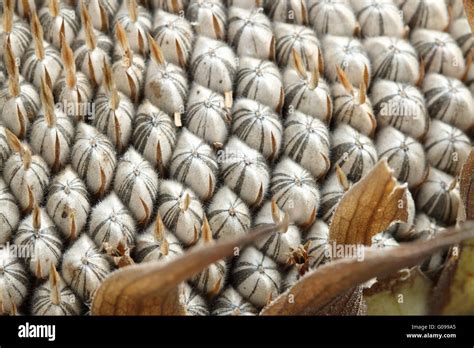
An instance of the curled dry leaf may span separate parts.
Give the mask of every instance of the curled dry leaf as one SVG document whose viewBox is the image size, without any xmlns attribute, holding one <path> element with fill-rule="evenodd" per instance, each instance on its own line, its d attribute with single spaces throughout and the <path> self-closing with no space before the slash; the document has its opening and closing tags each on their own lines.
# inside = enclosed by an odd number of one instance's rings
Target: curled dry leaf
<svg viewBox="0 0 474 348">
<path fill-rule="evenodd" d="M 458 243 L 465 239 L 474 237 L 474 222 L 468 222 L 457 228 L 451 228 L 439 233 L 437 237 L 427 241 L 423 241 L 406 244 L 399 247 L 387 250 L 375 249 L 365 251 L 364 259 L 360 261 L 355 258 L 340 259 L 324 265 L 306 275 L 292 287 L 278 297 L 261 311 L 261 315 L 316 315 L 337 297 L 347 293 L 361 284 L 375 277 L 387 277 L 401 269 L 415 266 L 437 251 L 450 245 Z"/>
<path fill-rule="evenodd" d="M 465 220 L 474 220 L 474 149 L 473 149 L 467 159 L 462 168 L 460 178 L 460 186 L 461 198 L 463 202 L 464 209 L 464 213 Z"/>
<path fill-rule="evenodd" d="M 367 311 L 367 306 L 364 299 L 363 294 L 363 289 L 361 286 L 357 286 L 357 287 L 348 291 L 342 295 L 338 296 L 320 309 L 314 315 L 333 315 L 356 316 L 365 315 Z"/>
<path fill-rule="evenodd" d="M 196 246 L 178 258 L 166 263 L 148 263 L 128 266 L 113 273 L 101 284 L 93 299 L 91 314 L 96 315 L 185 315 L 185 310 L 180 301 L 180 284 L 206 268 L 211 264 L 232 254 L 236 248 L 251 243 L 256 239 L 270 234 L 283 227 L 279 225 L 265 225 L 251 230 L 248 235 L 225 242 L 221 242 L 208 246 Z"/>
<path fill-rule="evenodd" d="M 388 250 L 366 250 L 363 261 L 355 259 L 340 259 L 327 264 L 308 274 L 292 287 L 263 309 L 262 315 L 302 315 L 325 314 L 359 314 L 364 312 L 365 306 L 361 292 L 361 284 L 375 277 L 391 276 L 400 269 L 417 265 L 427 257 L 444 246 L 450 245 L 474 235 L 472 223 L 462 229 L 466 234 L 460 234 L 452 229 L 429 241 L 412 243 Z M 386 229 L 395 221 L 407 221 L 407 204 L 405 200 L 406 186 L 398 185 L 385 160 L 378 163 L 363 179 L 356 184 L 344 195 L 335 211 L 330 230 L 330 240 L 340 245 L 361 244 L 370 245 L 373 236 Z"/>
<path fill-rule="evenodd" d="M 362 244 L 370 247 L 372 238 L 376 234 L 385 230 L 394 222 L 401 221 L 406 223 L 408 216 L 406 197 L 407 185 L 398 185 L 385 159 L 381 160 L 366 176 L 357 183 L 344 195 L 336 209 L 334 215 L 330 228 L 329 239 L 337 244 L 348 245 Z"/>
<path fill-rule="evenodd" d="M 374 235 L 388 228 L 395 221 L 407 221 L 408 214 L 406 198 L 406 185 L 398 185 L 386 160 L 382 160 L 361 180 L 356 184 L 344 195 L 335 211 L 330 228 L 329 240 L 338 245 L 354 245 L 361 244 L 370 246 Z M 366 314 L 366 307 L 363 297 L 363 289 L 358 284 L 354 284 L 355 287 L 342 294 L 335 294 L 334 298 L 322 308 L 315 310 L 314 314 L 327 315 L 361 315 Z"/>
<path fill-rule="evenodd" d="M 430 298 L 432 287 L 432 281 L 422 273 L 418 266 L 410 270 L 406 269 L 389 278 L 377 282 L 371 288 L 364 290 L 364 298 L 367 304 L 367 315 L 424 315 L 428 314 L 428 299 Z"/>
<path fill-rule="evenodd" d="M 472 266 L 474 263 L 474 239 L 470 239 L 451 250 L 449 258 L 433 291 L 431 306 L 430 310 L 432 314 L 470 314 L 474 313 L 474 275 L 472 272 Z M 463 203 L 464 209 L 459 215 L 461 220 L 474 220 L 474 150 L 472 150 L 462 168 L 460 176 L 460 190 Z M 473 11 L 474 13 L 474 4 L 472 4 Z"/>
</svg>

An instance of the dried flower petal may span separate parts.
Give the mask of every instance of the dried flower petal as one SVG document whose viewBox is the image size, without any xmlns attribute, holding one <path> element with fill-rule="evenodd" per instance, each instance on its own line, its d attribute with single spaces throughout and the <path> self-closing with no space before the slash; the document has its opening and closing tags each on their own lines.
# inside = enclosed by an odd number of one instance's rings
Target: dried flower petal
<svg viewBox="0 0 474 348">
<path fill-rule="evenodd" d="M 184 256 L 163 264 L 149 263 L 129 266 L 113 273 L 101 286 L 95 296 L 92 305 L 92 313 L 100 315 L 159 315 L 180 315 L 185 314 L 189 296 L 181 297 L 182 292 L 179 288 L 179 284 L 201 271 L 209 265 L 235 252 L 235 248 L 248 244 L 258 237 L 263 236 L 282 227 L 271 225 L 256 229 L 251 233 L 241 238 L 208 246 L 200 246 L 193 249 Z M 125 292 L 129 294 L 125 297 L 120 296 Z M 202 310 L 203 302 L 199 305 Z"/>
<path fill-rule="evenodd" d="M 347 296 L 355 293 L 350 289 L 375 277 L 389 276 L 398 270 L 416 265 L 436 251 L 463 240 L 474 236 L 473 223 L 465 225 L 459 229 L 450 229 L 441 234 L 435 239 L 407 244 L 397 248 L 371 251 L 366 249 L 364 260 L 360 261 L 356 258 L 338 260 L 327 264 L 306 275 L 303 279 L 264 308 L 261 315 L 312 315 L 318 313 L 329 305 L 341 303 L 333 300 L 339 296 L 347 301 Z M 340 310 L 333 310 L 331 314 L 335 314 L 347 310 L 344 306 L 337 306 Z M 288 303 L 290 294 L 294 300 L 291 307 Z M 362 303 L 350 307 L 358 309 Z M 351 311 L 351 315 L 358 314 Z M 353 299 L 358 301 L 357 296 Z"/>
<path fill-rule="evenodd" d="M 344 196 L 336 209 L 330 228 L 330 239 L 334 241 L 338 244 L 358 244 L 371 245 L 372 237 L 378 233 L 387 229 L 392 222 L 398 221 L 402 221 L 406 222 L 408 216 L 405 196 L 406 186 L 397 185 L 396 180 L 394 179 L 386 161 L 380 161 L 373 169 L 356 184 L 352 187 L 350 191 Z M 404 203 L 400 207 L 399 200 Z"/>
</svg>

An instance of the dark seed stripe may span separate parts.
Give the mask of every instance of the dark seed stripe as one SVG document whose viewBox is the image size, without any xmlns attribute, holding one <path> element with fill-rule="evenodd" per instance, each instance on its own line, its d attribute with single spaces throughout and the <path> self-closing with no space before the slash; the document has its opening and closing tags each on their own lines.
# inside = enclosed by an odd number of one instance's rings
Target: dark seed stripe
<svg viewBox="0 0 474 348">
<path fill-rule="evenodd" d="M 412 110 L 416 108 L 426 117 L 425 101 L 423 97 L 417 93 L 414 93 L 414 87 L 402 84 L 397 84 L 397 90 L 390 94 L 388 94 L 374 104 L 374 111 L 376 114 L 389 119 L 388 124 L 398 129 L 400 129 L 405 123 L 409 123 L 413 120 L 413 115 L 404 113 L 407 110 Z M 394 111 L 399 111 L 396 113 L 392 113 L 389 115 L 381 115 L 382 110 L 388 105 L 397 105 L 401 107 Z M 401 99 L 400 94 L 406 95 L 407 96 Z M 429 125 L 429 122 L 426 122 L 426 129 Z"/>
<path fill-rule="evenodd" d="M 198 293 L 193 289 L 191 289 L 189 294 L 186 299 L 186 311 L 188 315 L 201 316 L 205 316 L 209 314 L 208 309 L 203 303 L 200 302 L 204 301 L 200 298 Z"/>
<path fill-rule="evenodd" d="M 32 37 L 29 25 L 25 21 L 13 19 L 13 25 L 12 30 L 8 36 L 12 44 L 12 48 L 16 46 L 21 54 L 24 54 L 24 52 L 30 44 L 32 40 Z M 3 33 L 3 28 L 2 31 Z"/>
<path fill-rule="evenodd" d="M 75 62 L 78 67 L 82 67 L 87 56 L 90 52 L 86 44 L 85 40 L 82 39 L 78 40 L 77 39 L 72 43 L 71 47 L 74 52 L 75 58 Z M 113 47 L 113 44 L 109 37 L 101 34 L 102 35 L 96 35 L 97 43 L 97 47 L 102 50 L 105 56 L 109 54 Z M 98 69 L 100 67 L 94 67 Z"/>
<path fill-rule="evenodd" d="M 59 72 L 62 70 L 63 62 L 62 64 L 61 58 L 56 48 L 48 44 L 45 48 L 45 56 L 44 60 L 48 59 L 47 60 L 48 64 L 44 66 L 44 61 L 38 59 L 35 53 L 35 47 L 31 47 L 26 50 L 25 54 L 25 58 L 22 63 L 22 74 L 28 81 L 33 82 L 37 70 L 43 67 L 48 70 L 55 70 Z"/>
<path fill-rule="evenodd" d="M 218 170 L 218 165 L 215 159 L 211 154 L 206 154 L 208 145 L 202 142 L 197 146 L 188 148 L 183 151 L 175 153 L 170 163 L 170 167 L 172 168 L 175 166 L 173 173 L 173 177 L 178 180 L 182 182 L 186 182 L 188 180 L 188 176 L 194 174 L 193 172 L 189 172 L 194 163 L 195 164 L 194 168 L 199 167 L 200 164 L 205 166 L 209 171 L 215 175 Z"/>
<path fill-rule="evenodd" d="M 25 119 L 24 122 L 25 124 L 27 120 L 31 120 L 35 118 L 38 110 L 40 106 L 38 95 L 35 88 L 29 83 L 24 79 L 20 84 L 20 90 L 19 101 L 17 98 L 16 104 L 20 106 L 21 105 L 25 110 L 25 115 L 23 115 Z M 11 98 L 10 92 L 8 87 L 0 89 L 0 100 L 4 100 L 5 102 Z"/>
<path fill-rule="evenodd" d="M 378 65 L 376 65 L 376 68 L 373 73 L 375 78 L 388 79 L 393 81 L 397 81 L 405 76 L 401 75 L 405 72 L 401 68 L 403 65 L 405 59 L 414 59 L 418 60 L 418 56 L 413 52 L 408 50 L 400 49 L 395 50 L 389 49 L 385 53 L 381 60 L 377 60 Z M 397 40 L 393 39 L 390 39 L 390 45 L 396 46 Z"/>
<path fill-rule="evenodd" d="M 453 154 L 457 152 L 460 145 L 465 144 L 471 146 L 470 142 L 464 134 L 456 128 L 452 127 L 449 131 L 443 132 L 443 136 L 435 141 L 431 142 L 425 144 L 425 149 L 429 154 L 432 149 L 435 152 L 438 159 L 434 164 L 435 167 L 449 173 L 453 173 L 456 172 L 459 166 L 459 162 L 454 159 Z"/>
<path fill-rule="evenodd" d="M 309 16 L 314 28 L 319 24 L 322 29 L 323 27 L 321 34 L 328 34 L 330 25 L 339 25 L 335 19 L 344 18 L 344 14 L 342 10 L 342 6 L 347 8 L 345 9 L 351 11 L 351 9 L 346 7 L 344 2 L 334 1 L 330 2 L 316 1 L 311 4 L 308 9 Z M 324 18 L 320 19 L 320 23 L 316 23 L 314 17 L 321 12 L 325 13 L 323 17 Z"/>
<path fill-rule="evenodd" d="M 422 41 L 414 42 L 413 44 L 419 54 L 423 58 L 425 65 L 426 72 L 433 71 L 432 66 L 438 57 L 441 62 L 441 66 L 436 72 L 441 74 L 445 74 L 445 67 L 446 63 L 453 64 L 450 60 L 446 62 L 446 53 L 449 49 L 449 45 L 457 45 L 455 41 L 449 36 L 447 37 L 443 36 L 440 40 L 444 43 L 441 45 L 434 41 Z"/>
<path fill-rule="evenodd" d="M 95 109 L 94 126 L 106 135 L 115 142 L 116 137 L 115 130 L 115 118 L 117 118 L 119 124 L 124 123 L 121 128 L 126 128 L 126 124 L 133 124 L 134 106 L 130 101 L 124 97 L 121 98 L 119 106 L 117 110 L 112 110 L 110 107 L 110 98 L 104 93 L 98 93 L 95 99 Z M 123 142 L 123 136 L 121 136 Z"/>
<path fill-rule="evenodd" d="M 262 20 L 260 21 L 255 19 L 256 15 L 247 18 L 235 17 L 231 17 L 229 20 L 229 27 L 235 24 L 239 26 L 232 38 L 228 37 L 233 48 L 237 50 L 241 44 L 247 46 L 251 44 L 249 42 L 241 42 L 244 32 L 248 33 L 251 32 L 252 34 L 251 45 L 253 46 L 255 51 L 257 51 L 259 47 L 258 46 L 259 44 L 256 39 L 260 34 L 262 32 L 273 33 L 271 26 L 267 23 Z"/>
<path fill-rule="evenodd" d="M 322 217 L 324 221 L 329 221 L 329 220 L 332 216 L 337 206 L 337 205 L 344 194 L 344 192 L 340 191 L 332 191 L 322 194 L 321 199 L 320 210 Z"/>
<path fill-rule="evenodd" d="M 88 193 L 83 182 L 78 178 L 73 178 L 75 179 L 64 181 L 65 182 L 58 181 L 54 181 L 49 188 L 49 196 L 48 201 L 53 199 L 57 199 L 57 203 L 52 210 L 52 214 L 51 214 L 53 218 L 57 216 L 58 209 L 66 204 L 74 203 L 76 209 L 79 208 L 87 215 L 89 210 L 88 205 L 84 205 L 83 202 L 89 202 Z M 81 199 L 77 199 L 71 202 L 68 198 L 71 196 L 73 197 L 76 195 L 82 198 Z M 69 189 L 69 195 L 65 191 L 66 187 Z"/>
<path fill-rule="evenodd" d="M 438 192 L 433 192 L 432 196 L 423 204 L 421 208 L 429 215 L 443 221 L 450 221 L 454 215 L 454 201 L 449 193 L 439 188 Z M 440 185 L 445 182 L 434 180 L 428 180 L 425 184 L 435 184 Z"/>
<path fill-rule="evenodd" d="M 59 17 L 62 19 L 66 26 L 70 28 L 73 32 L 73 36 L 76 36 L 80 28 L 80 21 L 78 21 L 78 17 L 74 9 L 66 4 L 60 3 Z M 42 26 L 45 34 L 45 38 L 50 42 L 52 42 L 54 37 L 60 34 L 52 29 L 54 29 L 54 22 L 57 21 L 57 17 L 52 17 L 49 9 L 43 9 L 39 12 L 39 19 Z"/>
<path fill-rule="evenodd" d="M 214 48 L 215 57 L 210 56 L 209 52 L 202 53 L 195 58 L 192 64 L 190 72 L 196 81 L 200 83 L 204 86 L 210 88 L 215 80 L 222 80 L 222 76 L 217 76 L 213 73 L 213 69 L 216 64 L 221 64 L 219 65 L 225 69 L 222 70 L 226 71 L 227 77 L 229 81 L 233 81 L 236 74 L 236 70 L 234 66 L 234 62 L 229 60 L 222 54 L 221 49 L 225 49 L 228 47 L 224 44 L 220 44 Z"/>
<path fill-rule="evenodd" d="M 282 136 L 283 129 L 282 125 L 277 114 L 272 112 L 271 109 L 258 103 L 257 108 L 243 107 L 234 110 L 233 115 L 233 133 L 250 146 L 261 153 L 264 153 L 265 145 L 271 143 L 271 134 Z"/>
<path fill-rule="evenodd" d="M 251 164 L 247 165 L 244 158 L 236 154 L 228 154 L 231 158 L 233 163 L 228 163 L 223 165 L 221 173 L 224 179 L 230 176 L 235 174 L 235 172 L 239 172 L 237 182 L 233 189 L 236 193 L 240 195 L 242 191 L 245 180 L 248 174 L 250 178 L 256 176 L 251 174 L 255 170 L 259 168 L 268 171 L 268 168 L 265 159 L 261 156 L 254 158 Z"/>
<path fill-rule="evenodd" d="M 389 2 L 381 2 L 379 3 L 372 3 L 369 5 L 362 7 L 357 14 L 359 20 L 361 16 L 366 15 L 366 19 L 362 25 L 362 30 L 370 23 L 378 23 L 377 36 L 386 36 L 386 25 L 389 23 L 385 23 L 385 16 L 387 16 L 391 13 L 388 11 L 392 11 L 392 14 L 398 15 L 398 10 L 395 5 Z"/>
<path fill-rule="evenodd" d="M 75 167 L 79 175 L 83 178 L 87 176 L 91 161 L 100 161 L 101 165 L 108 164 L 111 168 L 115 167 L 116 160 L 114 152 L 114 148 L 109 139 L 105 136 L 99 133 L 98 133 L 93 136 L 81 137 L 83 136 L 76 137 L 76 143 L 73 149 L 72 157 L 76 157 L 76 152 L 82 151 Z M 94 147 L 89 143 L 92 138 L 94 138 L 96 142 L 96 147 Z"/>
<path fill-rule="evenodd" d="M 222 215 L 226 217 L 219 226 L 213 228 L 213 236 L 215 239 L 219 239 L 229 220 L 237 221 L 241 229 L 244 231 L 248 229 L 248 224 L 244 221 L 250 222 L 251 218 L 250 215 L 243 213 L 240 208 L 242 207 L 245 208 L 245 203 L 239 198 L 235 198 L 229 205 L 222 209 L 218 209 L 214 210 L 208 212 L 207 216 L 210 223 L 212 224 L 213 220 L 218 218 Z M 235 214 L 234 216 L 231 216 L 229 212 L 230 208 L 234 210 Z"/>
<path fill-rule="evenodd" d="M 463 117 L 462 113 L 453 112 L 452 109 L 463 103 L 462 98 L 458 93 L 452 93 L 451 88 L 455 88 L 450 82 L 449 86 L 434 87 L 426 91 L 425 94 L 426 102 L 430 116 L 446 122 L 452 124 L 456 124 L 459 117 Z"/>
<path fill-rule="evenodd" d="M 133 134 L 133 142 L 135 147 L 146 159 L 155 164 L 157 160 L 156 155 L 156 147 L 159 141 L 162 151 L 169 148 L 169 154 L 164 154 L 162 161 L 167 160 L 166 156 L 170 156 L 176 141 L 176 130 L 169 116 L 161 112 L 145 113 L 141 112 L 136 117 Z M 147 147 L 153 148 L 153 154 L 151 155 L 146 151 Z"/>
<path fill-rule="evenodd" d="M 332 163 L 337 163 L 346 173 L 348 179 L 356 183 L 362 176 L 366 165 L 370 167 L 370 168 L 374 166 L 377 160 L 369 150 L 365 147 L 359 148 L 355 142 L 346 142 L 338 145 L 332 148 L 332 154 L 333 158 Z M 346 164 L 350 164 L 350 168 L 346 168 Z"/>
<path fill-rule="evenodd" d="M 135 258 L 137 262 L 141 262 L 150 254 L 156 250 L 159 250 L 161 254 L 161 252 L 160 247 L 161 249 L 161 243 L 157 242 L 148 242 L 145 247 L 138 249 L 135 254 Z M 169 254 L 167 255 L 176 255 L 178 254 L 177 250 L 180 246 L 181 245 L 177 242 L 169 242 L 168 240 L 169 250 Z"/>
<path fill-rule="evenodd" d="M 269 279 L 275 288 L 275 289 L 279 290 L 279 286 L 276 280 L 271 277 L 266 271 L 278 271 L 277 267 L 266 265 L 264 262 L 266 256 L 262 255 L 260 262 L 256 263 L 253 262 L 239 261 L 236 263 L 235 268 L 233 275 L 233 281 L 236 287 L 240 285 L 252 276 L 252 275 L 257 274 L 258 278 L 265 277 Z M 261 279 L 258 279 L 254 288 L 249 297 L 250 299 L 255 292 L 258 285 L 258 281 Z M 259 270 L 263 270 L 263 273 L 260 273 Z"/>
<path fill-rule="evenodd" d="M 221 279 L 223 284 L 226 269 L 225 264 L 224 262 L 216 262 L 197 275 L 197 277 L 193 280 L 195 284 L 201 284 L 202 288 L 204 291 L 208 290 L 212 290 L 215 284 L 209 284 L 209 281 L 211 276 L 211 272 L 216 272 L 218 276 Z"/>
<path fill-rule="evenodd" d="M 329 148 L 329 140 L 326 128 L 314 126 L 308 129 L 311 125 L 312 121 L 308 118 L 305 123 L 300 120 L 290 120 L 285 123 L 285 133 L 294 132 L 294 135 L 290 138 L 286 140 L 285 153 L 294 160 L 299 163 L 302 161 L 303 156 L 308 149 L 308 146 L 311 138 L 316 139 L 320 142 L 327 148 Z"/>
<path fill-rule="evenodd" d="M 127 210 L 123 208 L 117 211 L 114 211 L 116 218 L 114 221 L 110 221 L 111 211 L 101 211 L 100 217 L 103 217 L 103 220 L 96 224 L 94 229 L 89 232 L 91 237 L 95 240 L 99 232 L 104 234 L 101 244 L 105 242 L 109 242 L 110 236 L 113 231 L 120 231 L 126 239 L 128 243 L 134 243 L 134 231 L 133 226 L 129 226 L 125 222 L 121 220 L 124 216 L 124 220 L 131 217 L 130 216 Z M 95 216 L 99 217 L 98 214 Z"/>
<path fill-rule="evenodd" d="M 166 193 L 159 193 L 158 198 L 158 206 L 167 205 L 167 209 L 162 216 L 163 222 L 168 228 L 174 232 L 177 227 L 177 223 L 179 219 L 181 214 L 183 213 L 180 206 L 181 200 L 187 192 L 183 189 L 178 196 Z M 200 226 L 202 223 L 202 219 L 198 211 L 194 209 L 191 203 L 188 209 L 184 214 L 191 214 L 195 220 Z M 191 198 L 192 201 L 196 200 L 195 198 Z"/>
<path fill-rule="evenodd" d="M 416 8 L 412 16 L 407 24 L 412 28 L 416 28 L 419 27 L 423 28 L 427 26 L 428 21 L 430 17 L 430 6 L 424 1 L 413 2 L 409 0 L 405 0 L 400 3 L 399 7 L 402 9 L 406 6 L 405 5 L 411 6 L 416 3 Z"/>
<path fill-rule="evenodd" d="M 189 21 L 198 23 L 200 26 L 199 20 L 203 17 L 215 17 L 219 24 L 220 28 L 224 29 L 227 21 L 226 11 L 226 7 L 222 3 L 218 2 L 203 2 L 193 1 L 188 5 L 186 14 Z"/>
<path fill-rule="evenodd" d="M 44 263 L 51 262 L 57 262 L 61 257 L 63 244 L 54 226 L 43 228 L 38 231 L 35 230 L 30 221 L 19 226 L 15 239 L 15 244 L 20 241 L 18 245 L 29 249 L 25 250 L 34 250 L 34 253 L 37 254 L 41 247 L 40 244 L 49 250 L 56 260 L 52 260 L 46 259 L 47 255 L 40 254 L 36 255 L 31 255 L 32 254 L 25 255 L 25 262 L 28 264 L 33 261 L 33 257 L 35 256 L 40 259 L 37 262 L 43 261 Z"/>
<path fill-rule="evenodd" d="M 292 0 L 274 0 L 269 3 L 269 17 L 275 19 L 277 10 L 281 7 L 285 8 L 285 10 L 281 12 L 287 14 L 285 21 L 285 22 L 289 23 L 298 24 L 297 18 L 298 17 L 294 14 L 302 11 L 298 7 L 294 7 L 293 4 Z M 293 17 L 290 17 L 290 14 L 293 14 Z M 304 2 L 304 6 L 306 6 L 306 2 Z M 303 5 L 303 2 L 301 2 L 301 5 Z"/>
<path fill-rule="evenodd" d="M 227 116 L 228 114 L 224 107 L 221 96 L 214 92 L 207 98 L 188 105 L 188 109 L 186 115 L 186 124 L 194 133 L 200 137 L 205 138 L 208 130 L 208 125 L 207 124 L 210 118 L 214 117 L 215 115 L 227 124 Z"/>
<path fill-rule="evenodd" d="M 170 95 L 176 95 L 176 102 L 180 102 L 182 106 L 187 98 L 188 89 L 186 77 L 182 71 L 178 67 L 173 65 L 169 63 L 165 63 L 167 64 L 159 67 L 161 74 L 156 77 L 151 78 L 148 83 L 155 83 L 159 86 L 163 88 L 169 89 L 173 88 L 175 93 L 170 93 Z"/>
<path fill-rule="evenodd" d="M 317 194 L 316 188 L 313 177 L 309 173 L 305 171 L 303 176 L 298 176 L 299 185 L 296 184 L 295 179 L 296 176 L 295 173 L 274 172 L 272 177 L 271 190 L 274 195 L 278 197 L 276 199 L 278 206 L 282 207 L 289 201 L 287 200 L 295 198 L 291 194 L 292 188 L 299 187 L 313 194 Z"/>
<path fill-rule="evenodd" d="M 10 233 L 13 232 L 14 225 L 12 227 L 9 214 L 11 211 L 10 209 L 18 210 L 16 201 L 6 185 L 0 180 L 0 220 L 6 223 L 8 227 L 6 231 L 0 231 L 5 232 L 9 231 Z M 2 208 L 6 210 L 2 211 Z"/>
<path fill-rule="evenodd" d="M 397 177 L 399 181 L 403 182 L 407 182 L 410 175 L 411 168 L 410 163 L 410 152 L 403 149 L 400 145 L 403 144 L 406 148 L 410 149 L 412 145 L 416 145 L 417 142 L 408 140 L 408 136 L 404 135 L 404 139 L 400 142 L 394 146 L 387 149 L 379 154 L 379 158 L 386 158 L 389 163 L 398 158 L 401 162 L 401 165 L 395 170 L 399 172 Z"/>
<path fill-rule="evenodd" d="M 118 167 L 127 165 L 131 169 L 139 171 L 139 176 L 135 175 L 134 171 L 132 171 L 124 177 L 120 183 L 115 188 L 117 193 L 123 202 L 127 203 L 127 205 L 131 204 L 131 198 L 133 193 L 137 191 L 140 192 L 144 191 L 147 192 L 149 201 L 154 201 L 158 191 L 158 187 L 151 176 L 147 173 L 155 171 L 146 160 L 141 160 L 138 162 L 133 162 L 129 160 L 122 160 Z"/>
<path fill-rule="evenodd" d="M 156 41 L 160 47 L 162 47 L 171 40 L 176 40 L 183 50 L 183 53 L 187 62 L 191 51 L 192 45 L 192 32 L 189 32 L 188 27 L 182 23 L 183 19 L 178 18 L 171 22 L 172 26 L 168 23 L 159 25 L 154 28 L 153 32 L 153 36 Z"/>
<path fill-rule="evenodd" d="M 299 36 L 296 38 L 293 31 L 287 32 L 289 33 L 283 35 L 277 36 L 276 48 L 278 63 L 282 66 L 288 65 L 293 49 L 296 49 L 300 55 L 304 66 L 310 66 L 310 55 L 307 49 L 307 46 L 318 46 L 318 42 L 316 37 L 313 31 L 308 28 L 302 28 L 295 33 Z"/>
<path fill-rule="evenodd" d="M 250 99 L 257 100 L 260 93 L 260 82 L 266 79 L 273 78 L 280 80 L 281 78 L 278 71 L 272 63 L 267 61 L 262 61 L 254 68 L 245 68 L 239 69 L 236 80 L 239 87 L 240 94 L 245 97 Z M 258 75 L 256 71 L 261 71 L 261 76 Z"/>
<path fill-rule="evenodd" d="M 88 289 L 88 281 L 94 279 L 100 282 L 106 277 L 108 273 L 100 264 L 104 262 L 104 256 L 94 247 L 90 247 L 84 254 L 84 259 L 88 261 L 85 265 L 82 261 L 76 269 L 72 278 L 70 286 L 77 291 L 79 291 L 84 294 L 84 298 L 89 299 L 91 294 Z"/>
<path fill-rule="evenodd" d="M 60 303 L 56 305 L 51 302 L 51 288 L 45 284 L 44 284 L 37 289 L 33 298 L 33 307 L 32 312 L 36 315 L 48 315 L 53 308 L 56 308 L 60 310 L 62 315 L 78 315 L 76 308 L 69 302 L 71 298 L 75 298 L 74 293 L 67 286 L 63 284 L 59 290 L 60 294 Z"/>
<path fill-rule="evenodd" d="M 16 293 L 20 298 L 24 298 L 27 292 L 27 286 L 29 282 L 29 277 L 27 273 L 23 267 L 19 259 L 15 258 L 13 259 L 9 259 L 9 262 L 3 264 L 4 272 L 3 278 L 5 282 L 5 288 L 8 294 L 12 291 Z"/>
<path fill-rule="evenodd" d="M 238 298 L 232 297 L 234 298 L 228 297 L 226 293 L 222 293 L 219 297 L 214 304 L 213 315 L 222 316 L 233 315 L 237 310 L 241 314 L 249 313 L 252 314 L 256 314 L 256 309 L 249 303 L 242 298 L 236 297 Z"/>
</svg>

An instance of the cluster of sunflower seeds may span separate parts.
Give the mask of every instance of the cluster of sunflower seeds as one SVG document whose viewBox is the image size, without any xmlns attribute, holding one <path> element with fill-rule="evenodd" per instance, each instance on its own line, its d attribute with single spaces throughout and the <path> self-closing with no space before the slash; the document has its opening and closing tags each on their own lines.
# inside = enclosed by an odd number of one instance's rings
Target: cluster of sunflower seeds
<svg viewBox="0 0 474 348">
<path fill-rule="evenodd" d="M 136 262 L 166 262 L 190 247 L 244 235 L 252 227 L 270 223 L 282 223 L 286 227 L 240 251 L 231 259 L 216 262 L 182 286 L 180 300 L 189 315 L 252 315 L 310 270 L 330 261 L 329 225 L 340 198 L 382 158 L 386 158 L 399 182 L 407 183 L 408 222 L 396 224 L 374 238 L 373 247 L 394 247 L 401 241 L 432 238 L 442 227 L 454 224 L 460 200 L 456 177 L 472 146 L 474 127 L 474 40 L 460 0 L 155 0 L 23 1 L 3 0 L 0 34 L 0 111 L 0 309 L 4 314 L 69 315 L 88 314 L 92 297 L 104 278 L 115 269 Z M 431 275 L 441 268 L 446 255 L 442 251 L 423 264 L 422 269 Z"/>
</svg>

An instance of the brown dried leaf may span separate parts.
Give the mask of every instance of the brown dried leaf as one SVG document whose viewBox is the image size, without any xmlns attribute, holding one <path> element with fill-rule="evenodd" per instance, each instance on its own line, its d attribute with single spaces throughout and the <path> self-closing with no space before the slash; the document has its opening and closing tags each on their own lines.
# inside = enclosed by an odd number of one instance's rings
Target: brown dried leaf
<svg viewBox="0 0 474 348">
<path fill-rule="evenodd" d="M 428 241 L 421 241 L 402 245 L 397 248 L 381 250 L 366 250 L 364 260 L 360 261 L 355 258 L 340 259 L 326 264 L 307 274 L 297 283 L 262 310 L 261 315 L 314 315 L 326 307 L 335 298 L 344 294 L 359 285 L 375 277 L 387 277 L 401 269 L 417 265 L 437 251 L 450 245 L 458 243 L 463 240 L 474 237 L 474 223 L 469 222 L 458 228 L 451 228 L 438 234 L 438 236 Z"/>
<path fill-rule="evenodd" d="M 180 284 L 200 272 L 211 264 L 232 254 L 235 248 L 248 244 L 260 237 L 273 233 L 282 227 L 278 225 L 266 225 L 254 229 L 246 236 L 225 242 L 216 243 L 210 246 L 196 246 L 175 260 L 165 263 L 148 263 L 128 266 L 111 274 L 100 286 L 93 299 L 91 313 L 95 315 L 184 315 L 186 311 L 179 300 L 179 290 Z"/>
<path fill-rule="evenodd" d="M 474 275 L 472 269 L 474 262 L 474 239 L 466 240 L 466 241 L 459 246 L 452 249 L 449 257 L 436 286 L 433 291 L 433 300 L 431 304 L 431 314 L 470 314 L 474 313 Z M 461 198 L 464 204 L 464 209 L 460 208 L 459 220 L 474 220 L 474 151 L 473 149 L 463 166 L 460 176 L 460 184 Z"/>
<path fill-rule="evenodd" d="M 344 294 L 337 297 L 329 303 L 315 313 L 315 315 L 335 315 L 352 316 L 356 316 L 365 315 L 367 311 L 367 306 L 363 294 L 363 288 L 359 286 L 354 289 L 350 290 Z"/>
<path fill-rule="evenodd" d="M 385 229 L 394 222 L 400 220 L 406 221 L 407 217 L 406 186 L 398 186 L 386 161 L 380 161 L 361 181 L 356 184 L 344 195 L 335 212 L 330 229 L 330 239 L 338 244 L 364 244 L 370 246 L 372 237 Z M 314 314 L 333 315 L 358 315 L 365 314 L 366 308 L 363 296 L 363 290 L 359 285 L 340 296 L 336 297 L 328 304 Z M 400 201 L 402 204 L 400 209 Z"/>
<path fill-rule="evenodd" d="M 464 204 L 464 210 L 465 212 L 464 217 L 468 220 L 474 220 L 474 150 L 471 150 L 471 152 L 463 166 L 460 177 L 460 188 L 461 198 Z"/>
<path fill-rule="evenodd" d="M 400 221 L 406 222 L 408 217 L 406 197 L 406 185 L 398 185 L 386 160 L 381 160 L 377 164 L 368 174 L 357 183 L 344 195 L 336 209 L 334 215 L 330 229 L 330 240 L 339 244 L 362 244 L 370 246 L 372 237 L 377 234 L 387 229 L 393 222 Z"/>
</svg>

